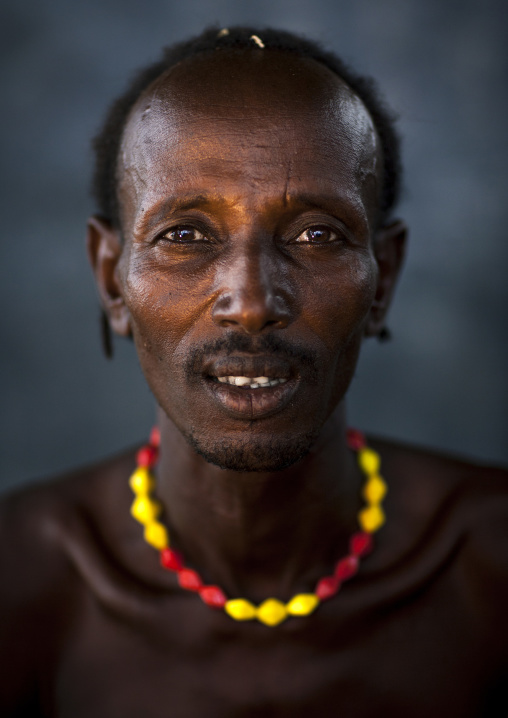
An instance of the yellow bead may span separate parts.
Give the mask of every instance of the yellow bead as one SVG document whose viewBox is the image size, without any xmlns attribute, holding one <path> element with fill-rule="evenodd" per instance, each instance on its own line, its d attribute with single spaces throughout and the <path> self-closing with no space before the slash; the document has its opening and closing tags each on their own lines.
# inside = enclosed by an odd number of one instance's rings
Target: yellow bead
<svg viewBox="0 0 508 718">
<path fill-rule="evenodd" d="M 360 511 L 358 517 L 361 528 L 368 533 L 372 533 L 378 530 L 385 522 L 385 516 L 382 508 L 378 505 L 372 505 Z"/>
<path fill-rule="evenodd" d="M 146 467 L 140 467 L 134 471 L 129 480 L 129 484 L 132 490 L 136 495 L 149 493 L 155 489 L 155 481 L 151 472 Z"/>
<path fill-rule="evenodd" d="M 360 466 L 365 473 L 369 475 L 376 474 L 378 473 L 380 466 L 380 457 L 378 453 L 373 450 L 369 448 L 364 448 L 359 450 L 358 455 L 358 461 Z"/>
<path fill-rule="evenodd" d="M 160 504 L 146 496 L 141 495 L 136 498 L 131 507 L 131 514 L 136 520 L 145 525 L 153 521 L 157 518 L 161 510 Z"/>
<path fill-rule="evenodd" d="M 287 618 L 287 611 L 285 605 L 276 599 L 267 599 L 257 608 L 257 619 L 268 626 L 275 626 Z"/>
<path fill-rule="evenodd" d="M 371 504 L 377 504 L 383 499 L 387 491 L 387 485 L 379 475 L 373 475 L 367 482 L 363 490 L 363 495 L 366 501 Z"/>
<path fill-rule="evenodd" d="M 238 621 L 250 620 L 256 617 L 256 609 L 254 605 L 245 599 L 232 599 L 227 601 L 224 607 L 225 611 L 234 619 Z"/>
<path fill-rule="evenodd" d="M 319 598 L 314 594 L 298 594 L 291 599 L 286 606 L 287 612 L 292 615 L 299 616 L 307 615 L 313 612 L 319 604 Z"/>
<path fill-rule="evenodd" d="M 161 550 L 168 547 L 169 543 L 169 536 L 166 527 L 158 521 L 152 521 L 145 526 L 144 535 L 146 542 L 155 548 Z"/>
</svg>

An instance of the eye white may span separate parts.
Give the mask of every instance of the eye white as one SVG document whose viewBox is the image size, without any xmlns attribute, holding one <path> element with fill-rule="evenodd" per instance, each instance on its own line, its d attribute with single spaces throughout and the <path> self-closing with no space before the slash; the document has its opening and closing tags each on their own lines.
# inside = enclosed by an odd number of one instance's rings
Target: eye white
<svg viewBox="0 0 508 718">
<path fill-rule="evenodd" d="M 174 242 L 179 242 L 188 243 L 206 240 L 204 235 L 196 229 L 192 227 L 176 227 L 166 232 L 163 236 L 164 238 Z"/>
<path fill-rule="evenodd" d="M 337 239 L 337 235 L 334 231 L 327 227 L 316 226 L 308 228 L 297 237 L 296 241 L 302 243 L 312 243 L 316 244 L 323 243 L 327 243 Z"/>
</svg>

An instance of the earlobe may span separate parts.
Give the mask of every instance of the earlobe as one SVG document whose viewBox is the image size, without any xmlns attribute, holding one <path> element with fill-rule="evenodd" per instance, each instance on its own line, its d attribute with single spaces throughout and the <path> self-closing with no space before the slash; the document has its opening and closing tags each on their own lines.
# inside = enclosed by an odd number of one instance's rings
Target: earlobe
<svg viewBox="0 0 508 718">
<path fill-rule="evenodd" d="M 385 329 L 385 320 L 393 295 L 396 284 L 404 259 L 408 232 L 406 224 L 400 220 L 395 220 L 377 231 L 374 241 L 374 251 L 378 267 L 378 280 L 376 294 L 371 309 L 365 332 L 366 336 L 379 336 Z"/>
<path fill-rule="evenodd" d="M 115 333 L 122 336 L 127 336 L 131 335 L 129 312 L 123 298 L 122 289 L 118 274 L 118 267 L 123 248 L 118 230 L 114 229 L 108 221 L 96 216 L 90 216 L 87 225 L 87 252 L 94 274 L 102 306 L 112 328 Z"/>
</svg>

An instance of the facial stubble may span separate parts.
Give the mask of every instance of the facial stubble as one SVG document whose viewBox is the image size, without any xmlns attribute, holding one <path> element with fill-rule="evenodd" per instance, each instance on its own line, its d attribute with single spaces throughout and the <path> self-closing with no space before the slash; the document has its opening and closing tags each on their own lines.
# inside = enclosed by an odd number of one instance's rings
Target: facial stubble
<svg viewBox="0 0 508 718">
<path fill-rule="evenodd" d="M 194 425 L 181 433 L 194 451 L 208 462 L 221 468 L 241 472 L 257 472 L 280 471 L 296 463 L 308 454 L 321 429 L 320 425 L 307 432 L 287 431 L 279 435 L 261 430 L 258 423 L 263 419 L 245 423 L 245 428 L 231 436 L 206 436 Z M 220 354 L 231 355 L 236 352 L 247 353 L 279 354 L 289 361 L 305 374 L 306 382 L 312 385 L 317 384 L 318 377 L 317 366 L 317 355 L 307 347 L 298 346 L 273 334 L 257 337 L 235 333 L 195 349 L 187 358 L 185 370 L 187 379 L 191 381 L 196 375 L 206 356 Z"/>
</svg>

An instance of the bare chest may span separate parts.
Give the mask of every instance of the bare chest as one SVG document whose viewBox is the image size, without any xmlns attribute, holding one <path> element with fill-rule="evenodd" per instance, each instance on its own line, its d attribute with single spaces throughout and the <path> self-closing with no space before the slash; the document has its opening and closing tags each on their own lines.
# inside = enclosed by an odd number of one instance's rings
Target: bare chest
<svg viewBox="0 0 508 718">
<path fill-rule="evenodd" d="M 350 611 L 338 616 L 332 607 L 323 606 L 313 617 L 291 620 L 275 629 L 252 623 L 237 624 L 224 614 L 206 610 L 193 596 L 183 595 L 172 598 L 169 606 L 137 620 L 113 614 L 92 600 L 68 637 L 54 678 L 54 709 L 61 718 L 109 718 L 118 715 L 124 718 L 213 718 L 271 716 L 346 716 L 354 718 L 443 715 L 466 716 L 488 715 L 486 685 L 489 679 L 488 655 L 479 656 L 479 646 L 460 615 L 460 607 L 434 615 L 433 625 L 425 605 L 414 604 L 389 611 Z"/>
</svg>

